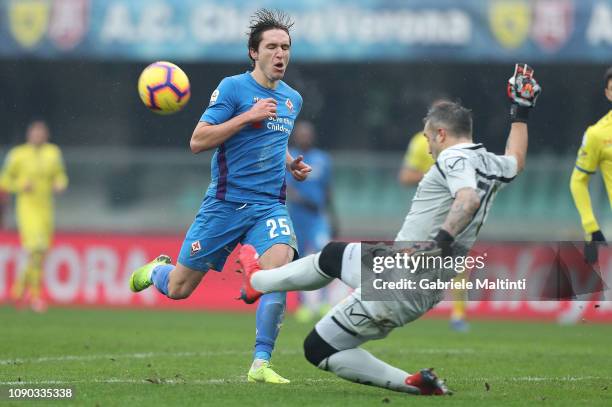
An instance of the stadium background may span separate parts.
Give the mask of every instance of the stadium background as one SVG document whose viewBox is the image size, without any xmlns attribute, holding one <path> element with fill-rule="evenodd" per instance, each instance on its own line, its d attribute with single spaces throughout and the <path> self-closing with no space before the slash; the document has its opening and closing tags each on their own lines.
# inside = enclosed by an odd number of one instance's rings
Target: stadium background
<svg viewBox="0 0 612 407">
<path fill-rule="evenodd" d="M 532 63 L 544 91 L 530 125 L 530 147 L 526 172 L 507 190 L 501 193 L 482 233 L 483 240 L 581 240 L 583 236 L 567 184 L 585 127 L 599 119 L 610 108 L 603 95 L 603 72 L 612 61 L 612 1 L 517 1 L 365 1 L 260 1 L 203 1 L 1 0 L 0 5 L 0 156 L 21 140 L 28 120 L 42 117 L 50 123 L 53 141 L 62 147 L 71 184 L 67 192 L 57 199 L 57 239 L 47 265 L 48 296 L 56 304 L 175 306 L 151 293 L 138 300 L 128 292 L 124 280 L 132 266 L 170 246 L 175 253 L 208 184 L 210 153 L 192 157 L 187 145 L 192 131 L 220 78 L 248 70 L 245 33 L 249 14 L 260 6 L 283 8 L 296 18 L 294 46 L 286 81 L 301 92 L 305 101 L 300 118 L 314 121 L 319 131 L 319 146 L 331 152 L 334 162 L 335 209 L 340 219 L 340 237 L 346 239 L 392 238 L 401 224 L 413 192 L 398 185 L 396 177 L 409 136 L 419 130 L 427 104 L 440 95 L 460 100 L 474 111 L 475 139 L 497 153 L 502 153 L 509 126 L 504 85 L 516 61 Z M 170 60 L 181 66 L 191 79 L 192 99 L 184 111 L 169 117 L 159 117 L 146 110 L 137 96 L 136 83 L 140 71 L 153 60 Z M 208 278 L 196 297 L 178 306 L 222 309 L 241 307 L 231 300 L 236 276 Z M 6 213 L 10 231 L 0 234 L 0 300 L 4 300 L 20 258 L 12 213 Z M 605 232 L 612 233 L 609 201 L 599 174 L 591 183 L 593 203 Z M 598 308 L 599 319 L 609 318 L 610 309 Z M 606 255 L 601 269 L 610 270 L 612 263 Z M 530 316 L 522 307 L 513 316 Z"/>
</svg>

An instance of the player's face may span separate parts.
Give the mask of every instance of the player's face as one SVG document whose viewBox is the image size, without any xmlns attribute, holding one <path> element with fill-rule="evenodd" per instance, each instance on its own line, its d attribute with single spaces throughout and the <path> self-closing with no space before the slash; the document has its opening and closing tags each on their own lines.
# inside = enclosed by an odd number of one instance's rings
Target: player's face
<svg viewBox="0 0 612 407">
<path fill-rule="evenodd" d="M 274 82 L 281 80 L 284 76 L 290 57 L 290 48 L 291 48 L 289 35 L 283 30 L 279 29 L 271 29 L 262 33 L 262 39 L 256 52 L 251 49 L 251 55 L 255 61 L 255 70 L 259 70 L 269 82 Z"/>
<path fill-rule="evenodd" d="M 442 139 L 443 135 L 439 134 L 439 130 L 432 127 L 429 122 L 427 122 L 424 129 L 424 134 L 427 139 L 429 147 L 429 152 L 435 160 L 439 155 L 443 148 L 441 144 Z"/>
<path fill-rule="evenodd" d="M 42 122 L 38 122 L 31 125 L 28 130 L 26 138 L 27 138 L 28 143 L 36 145 L 41 145 L 47 142 L 49 138 L 49 131 L 46 125 Z"/>
<path fill-rule="evenodd" d="M 612 101 L 612 80 L 609 80 L 607 86 L 605 90 L 605 94 L 607 98 L 611 103 Z"/>
</svg>

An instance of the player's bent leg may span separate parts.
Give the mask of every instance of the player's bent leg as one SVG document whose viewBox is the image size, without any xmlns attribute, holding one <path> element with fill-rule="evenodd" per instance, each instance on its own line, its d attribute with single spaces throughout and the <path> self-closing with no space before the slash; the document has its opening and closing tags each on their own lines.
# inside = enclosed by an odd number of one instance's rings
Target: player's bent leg
<svg viewBox="0 0 612 407">
<path fill-rule="evenodd" d="M 267 270 L 258 270 L 257 262 L 240 260 L 247 278 L 246 285 L 250 285 L 257 292 L 264 293 L 282 291 L 315 290 L 328 284 L 335 278 L 340 279 L 353 288 L 359 285 L 361 268 L 360 261 L 360 245 L 356 243 L 329 242 L 320 253 L 310 255 L 278 268 Z M 243 249 L 256 253 L 246 245 Z"/>
<path fill-rule="evenodd" d="M 153 285 L 157 288 L 159 292 L 172 299 L 183 299 L 188 297 L 197 286 L 206 273 L 191 269 L 179 263 L 174 267 L 171 263 L 171 258 L 166 255 L 160 255 L 152 261 L 144 265 L 133 272 L 130 277 L 129 283 L 130 289 L 134 292 L 139 292 Z"/>
<path fill-rule="evenodd" d="M 294 249 L 290 246 L 286 244 L 274 244 L 262 254 L 259 258 L 259 263 L 261 268 L 265 270 L 271 269 L 285 265 L 289 263 L 293 260 L 295 253 Z"/>
<path fill-rule="evenodd" d="M 168 297 L 175 300 L 188 298 L 202 280 L 206 273 L 201 271 L 191 269 L 178 262 L 176 266 L 169 275 L 168 290 Z"/>
<path fill-rule="evenodd" d="M 417 373 L 412 375 L 402 370 L 385 363 L 358 346 L 371 339 L 379 339 L 384 337 L 391 331 L 392 327 L 378 324 L 368 316 L 357 297 L 351 296 L 343 303 L 338 305 L 319 322 L 304 341 L 304 351 L 306 359 L 311 363 L 321 369 L 329 371 L 344 379 L 357 383 L 371 385 L 388 389 L 417 395 L 450 394 L 448 389 L 441 380 L 437 378 L 431 369 L 424 369 Z M 361 320 L 352 321 L 353 316 Z"/>
<path fill-rule="evenodd" d="M 138 268 L 130 274 L 129 285 L 131 292 L 139 292 L 153 285 L 152 274 L 155 269 L 161 266 L 169 266 L 172 268 L 170 256 L 162 254 L 157 257 L 150 262 Z M 167 291 L 163 294 L 167 295 Z"/>
</svg>

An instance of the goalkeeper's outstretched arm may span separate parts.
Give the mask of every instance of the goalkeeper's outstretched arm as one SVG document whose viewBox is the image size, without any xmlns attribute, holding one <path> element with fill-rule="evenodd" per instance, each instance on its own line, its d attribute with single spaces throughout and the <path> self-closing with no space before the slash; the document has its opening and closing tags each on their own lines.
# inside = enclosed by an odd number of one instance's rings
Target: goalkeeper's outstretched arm
<svg viewBox="0 0 612 407">
<path fill-rule="evenodd" d="M 528 133 L 527 124 L 529 112 L 535 105 L 541 89 L 534 77 L 534 70 L 526 64 L 516 64 L 513 76 L 509 79 L 507 87 L 507 93 L 512 103 L 510 110 L 510 116 L 512 123 L 511 128 L 506 147 L 505 155 L 515 157 L 517 164 L 517 172 L 522 171 L 525 165 L 526 156 L 528 144 Z"/>
<path fill-rule="evenodd" d="M 528 130 L 527 123 L 521 122 L 512 122 L 511 129 L 507 141 L 505 153 L 506 156 L 514 156 L 517 162 L 517 172 L 521 172 L 525 166 L 526 156 L 528 145 Z"/>
</svg>

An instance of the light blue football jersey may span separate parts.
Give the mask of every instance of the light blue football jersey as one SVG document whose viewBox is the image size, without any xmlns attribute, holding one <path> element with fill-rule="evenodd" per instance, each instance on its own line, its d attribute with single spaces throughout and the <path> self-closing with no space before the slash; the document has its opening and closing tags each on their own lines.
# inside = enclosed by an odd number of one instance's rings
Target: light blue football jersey
<svg viewBox="0 0 612 407">
<path fill-rule="evenodd" d="M 211 197 L 233 202 L 248 203 L 262 203 L 285 202 L 286 196 L 285 174 L 286 170 L 285 157 L 289 137 L 302 106 L 302 96 L 281 80 L 275 90 L 267 89 L 256 82 L 249 71 L 243 74 L 224 78 L 211 96 L 210 104 L 199 120 L 215 125 L 223 123 L 249 110 L 259 99 L 274 98 L 277 102 L 277 118 L 264 120 L 261 122 L 249 124 L 218 147 L 213 156 L 211 167 L 211 181 L 206 194 Z"/>
</svg>

